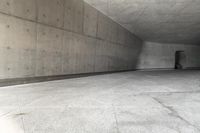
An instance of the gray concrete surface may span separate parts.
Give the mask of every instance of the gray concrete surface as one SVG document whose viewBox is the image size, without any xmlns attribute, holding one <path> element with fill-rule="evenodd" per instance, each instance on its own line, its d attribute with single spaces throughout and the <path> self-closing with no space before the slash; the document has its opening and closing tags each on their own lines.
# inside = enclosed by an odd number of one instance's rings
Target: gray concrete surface
<svg viewBox="0 0 200 133">
<path fill-rule="evenodd" d="M 42 133 L 46 132 L 51 133 L 64 133 L 68 132 L 73 133 L 162 133 L 200 133 L 200 77 L 200 71 L 138 71 L 134 72 L 129 72 L 112 74 L 73 79 L 54 81 L 41 83 L 4 87 L 0 88 L 0 133 Z"/>
<path fill-rule="evenodd" d="M 122 25 L 135 34 L 141 38 L 146 41 L 166 43 L 173 43 L 194 44 L 199 44 L 200 42 L 199 36 L 200 32 L 200 1 L 198 0 L 84 0 L 114 20 Z"/>
<path fill-rule="evenodd" d="M 194 67 L 200 68 L 200 47 L 196 45 L 177 44 L 158 43 L 150 42 L 144 42 L 142 48 L 138 61 L 137 66 L 138 69 L 149 69 L 168 68 L 173 69 L 175 65 L 175 52 L 178 51 L 184 51 L 184 52 L 186 56 L 186 61 L 182 65 L 185 69 L 190 68 L 196 68 Z"/>
<path fill-rule="evenodd" d="M 137 56 L 142 45 L 142 41 L 124 28 L 89 5 L 82 0 L 5 0 L 1 0 L 0 5 L 0 79 L 21 78 L 29 77 L 46 76 L 73 74 L 97 72 L 114 71 L 134 69 L 137 63 Z"/>
<path fill-rule="evenodd" d="M 175 50 L 186 50 L 188 59 L 187 67 L 200 67 L 199 58 L 200 48 L 192 45 L 186 46 L 187 41 L 187 37 L 192 37 L 189 39 L 193 39 L 197 36 L 188 31 L 183 33 L 190 36 L 184 36 L 184 43 L 179 45 L 173 44 L 165 44 L 161 45 L 154 43 L 143 43 L 143 41 L 135 35 L 122 26 L 114 21 L 111 16 L 107 16 L 82 0 L 3 0 L 0 3 L 0 80 L 7 79 L 48 76 L 78 74 L 100 72 L 105 72 L 151 68 L 172 68 L 174 65 L 174 58 Z M 116 15 L 117 15 L 134 19 L 134 14 L 131 14 L 134 9 L 142 10 L 141 4 L 145 6 L 144 1 L 139 1 L 127 4 L 128 0 L 123 1 L 107 1 L 112 2 L 111 6 L 120 6 L 128 10 L 116 10 Z M 149 6 L 145 8 L 144 13 L 152 13 L 157 8 L 162 9 L 168 13 L 168 5 L 174 1 L 169 1 L 158 4 L 157 1 L 146 2 Z M 172 8 L 178 8 L 177 4 L 181 6 L 186 4 L 185 10 L 191 6 L 186 5 L 190 2 L 192 6 L 195 1 L 197 2 L 191 13 L 197 11 L 199 3 L 196 0 L 188 1 L 183 0 L 175 4 Z M 158 31 L 151 33 L 146 30 L 144 26 L 153 27 L 145 24 L 143 27 L 142 33 L 151 36 L 155 33 L 161 35 L 161 37 L 156 35 L 157 39 L 162 39 L 163 34 Z M 171 23 L 176 27 L 158 28 L 161 30 L 171 30 L 169 31 L 179 30 L 176 26 L 181 24 L 174 25 L 174 23 Z M 141 16 L 145 21 L 151 22 L 150 16 L 154 16 L 154 14 L 146 14 L 148 18 Z M 199 28 L 195 25 L 189 25 L 197 35 L 200 30 L 196 31 Z M 125 7 L 128 5 L 133 7 L 129 13 L 129 8 Z M 156 21 L 161 20 L 160 17 L 156 18 L 151 18 Z M 189 28 L 185 26 L 181 30 L 185 30 Z M 130 22 L 139 28 L 142 27 Z M 172 38 L 168 38 L 172 41 L 177 42 Z M 148 9 L 155 6 L 154 10 Z M 181 39 L 173 34 L 172 34 L 177 39 Z M 103 2 L 100 6 L 105 6 Z M 166 10 L 162 7 L 166 5 Z M 183 36 L 177 32 L 177 35 Z M 197 20 L 200 18 L 196 15 Z M 193 19 L 185 19 L 190 20 L 193 22 Z M 156 26 L 160 25 L 152 23 Z M 128 30 L 132 30 L 129 26 Z"/>
</svg>

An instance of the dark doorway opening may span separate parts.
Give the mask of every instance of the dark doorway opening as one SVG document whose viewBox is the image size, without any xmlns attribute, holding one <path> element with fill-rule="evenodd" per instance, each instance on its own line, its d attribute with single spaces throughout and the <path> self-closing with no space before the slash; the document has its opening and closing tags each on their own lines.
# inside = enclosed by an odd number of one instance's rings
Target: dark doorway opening
<svg viewBox="0 0 200 133">
<path fill-rule="evenodd" d="M 186 56 L 184 51 L 176 51 L 175 56 L 175 69 L 183 69 L 184 67 L 184 65 L 186 61 Z"/>
</svg>

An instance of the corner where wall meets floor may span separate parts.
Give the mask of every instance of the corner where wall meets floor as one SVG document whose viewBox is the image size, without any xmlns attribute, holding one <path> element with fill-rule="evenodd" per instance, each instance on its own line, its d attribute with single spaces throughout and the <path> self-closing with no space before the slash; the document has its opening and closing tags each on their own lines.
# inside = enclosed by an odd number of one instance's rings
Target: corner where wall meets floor
<svg viewBox="0 0 200 133">
<path fill-rule="evenodd" d="M 139 38 L 105 15 L 82 0 L 24 0 L 14 1 L 4 0 L 0 6 L 0 82 L 23 79 L 22 83 L 25 83 L 32 79 L 53 79 L 56 77 L 74 77 L 74 75 L 90 75 L 102 73 L 118 72 L 123 71 L 141 69 L 170 69 L 174 67 L 174 55 L 176 50 L 182 50 L 186 51 L 187 60 L 186 65 L 187 68 L 196 68 L 200 66 L 199 55 L 200 47 L 191 45 L 177 44 L 174 45 L 148 42 L 144 42 Z"/>
</svg>

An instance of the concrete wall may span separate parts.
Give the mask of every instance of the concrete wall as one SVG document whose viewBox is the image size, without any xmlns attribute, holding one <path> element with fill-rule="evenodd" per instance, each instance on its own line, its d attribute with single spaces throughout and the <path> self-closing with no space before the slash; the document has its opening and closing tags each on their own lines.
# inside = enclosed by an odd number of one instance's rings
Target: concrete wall
<svg viewBox="0 0 200 133">
<path fill-rule="evenodd" d="M 59 75 L 83 73 L 113 71 L 134 69 L 136 67 L 137 61 L 142 45 L 142 41 L 113 21 L 92 7 L 80 0 L 1 0 L 0 5 L 0 79 L 44 76 Z"/>
<path fill-rule="evenodd" d="M 174 68 L 175 62 L 175 52 L 181 50 L 185 51 L 186 57 L 186 61 L 184 65 L 184 67 L 189 68 L 193 68 L 197 67 L 200 68 L 200 46 L 195 45 L 173 44 L 165 44 L 149 42 L 145 42 L 143 45 L 142 52 L 141 50 L 140 56 L 137 67 L 139 69 L 143 69 L 162 68 Z"/>
</svg>

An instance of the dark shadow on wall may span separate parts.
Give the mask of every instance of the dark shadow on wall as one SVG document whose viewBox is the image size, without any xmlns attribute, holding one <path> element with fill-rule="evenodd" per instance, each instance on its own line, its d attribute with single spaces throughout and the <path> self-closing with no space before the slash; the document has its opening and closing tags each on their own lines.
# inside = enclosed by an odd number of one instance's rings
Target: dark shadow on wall
<svg viewBox="0 0 200 133">
<path fill-rule="evenodd" d="M 138 38 L 137 43 L 136 43 L 133 45 L 134 49 L 134 62 L 133 60 L 134 64 L 133 62 L 134 66 L 133 64 L 133 70 L 137 70 L 140 69 L 141 60 L 141 56 L 143 51 L 144 43 L 141 39 Z"/>
<path fill-rule="evenodd" d="M 186 62 L 186 56 L 184 51 L 176 51 L 175 54 L 175 69 L 183 69 Z"/>
<path fill-rule="evenodd" d="M 164 43 L 148 42 L 144 42 L 140 51 L 140 53 L 137 64 L 138 65 L 137 68 L 140 69 L 148 69 L 152 70 L 161 69 L 170 69 L 170 70 L 175 68 L 175 63 L 177 63 L 177 67 L 185 69 L 194 69 L 192 68 L 199 69 L 200 67 L 200 59 L 199 61 L 200 55 L 200 47 L 199 45 L 179 44 L 168 44 Z M 177 52 L 180 55 L 176 55 Z M 178 58 L 177 60 L 175 59 Z"/>
</svg>

